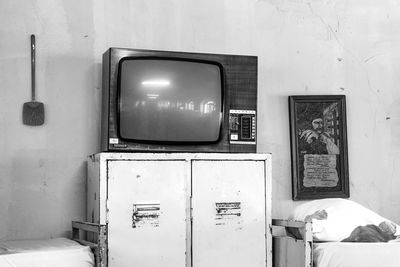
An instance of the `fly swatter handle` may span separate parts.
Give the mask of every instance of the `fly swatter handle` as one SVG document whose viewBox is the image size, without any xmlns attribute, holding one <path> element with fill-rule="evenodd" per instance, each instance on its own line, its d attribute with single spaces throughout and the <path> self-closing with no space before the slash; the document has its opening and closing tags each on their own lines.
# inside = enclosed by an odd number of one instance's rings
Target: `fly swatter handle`
<svg viewBox="0 0 400 267">
<path fill-rule="evenodd" d="M 31 83 L 32 97 L 32 101 L 36 100 L 35 99 L 35 51 L 36 47 L 35 42 L 35 36 L 33 33 L 31 36 Z"/>
</svg>

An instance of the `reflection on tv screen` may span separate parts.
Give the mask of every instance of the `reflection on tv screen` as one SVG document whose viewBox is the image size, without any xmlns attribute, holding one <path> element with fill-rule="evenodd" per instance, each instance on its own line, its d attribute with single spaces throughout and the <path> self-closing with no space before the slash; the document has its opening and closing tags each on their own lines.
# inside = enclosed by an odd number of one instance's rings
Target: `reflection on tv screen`
<svg viewBox="0 0 400 267">
<path fill-rule="evenodd" d="M 217 64 L 189 61 L 183 61 L 160 59 L 132 59 L 123 61 L 120 68 L 119 130 L 122 138 L 135 140 L 181 142 L 210 142 L 215 141 L 219 138 L 222 116 L 222 93 L 221 70 Z"/>
</svg>

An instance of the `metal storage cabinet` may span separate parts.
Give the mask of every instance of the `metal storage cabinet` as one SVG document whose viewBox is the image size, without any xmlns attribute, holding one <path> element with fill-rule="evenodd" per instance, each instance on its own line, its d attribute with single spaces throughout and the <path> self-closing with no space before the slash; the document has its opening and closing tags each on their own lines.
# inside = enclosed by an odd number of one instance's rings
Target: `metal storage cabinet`
<svg viewBox="0 0 400 267">
<path fill-rule="evenodd" d="M 108 225 L 108 266 L 113 267 L 135 266 L 146 267 L 160 266 L 171 267 L 242 267 L 246 266 L 259 267 L 272 266 L 271 217 L 271 158 L 269 154 L 160 153 L 100 153 L 90 157 L 88 164 L 88 178 L 87 221 Z"/>
</svg>

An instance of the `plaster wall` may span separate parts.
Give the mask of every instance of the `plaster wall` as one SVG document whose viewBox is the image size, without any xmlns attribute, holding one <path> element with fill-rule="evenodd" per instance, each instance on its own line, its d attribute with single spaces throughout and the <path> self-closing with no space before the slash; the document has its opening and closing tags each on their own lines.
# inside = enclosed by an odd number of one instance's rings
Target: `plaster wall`
<svg viewBox="0 0 400 267">
<path fill-rule="evenodd" d="M 285 217 L 299 202 L 291 201 L 290 145 L 287 96 L 303 94 L 345 94 L 347 98 L 347 110 L 351 198 L 400 224 L 400 193 L 400 112 L 400 75 L 400 4 L 396 0 L 346 0 L 216 0 L 189 1 L 169 0 L 95 0 L 80 1 L 74 0 L 3 0 L 0 4 L 0 207 L 0 239 L 43 238 L 69 235 L 71 219 L 84 219 L 86 156 L 99 151 L 101 69 L 101 55 L 109 46 L 167 50 L 256 55 L 259 59 L 258 151 L 273 153 L 273 217 Z M 29 36 L 33 32 L 37 38 L 37 99 L 45 104 L 46 124 L 38 128 L 22 125 L 22 104 L 30 98 L 30 63 Z"/>
</svg>

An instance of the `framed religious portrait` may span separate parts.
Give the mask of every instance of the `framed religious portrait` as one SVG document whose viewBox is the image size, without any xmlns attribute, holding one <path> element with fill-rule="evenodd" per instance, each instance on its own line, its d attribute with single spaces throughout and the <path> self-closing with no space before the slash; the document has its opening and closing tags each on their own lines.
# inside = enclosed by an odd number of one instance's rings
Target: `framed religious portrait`
<svg viewBox="0 0 400 267">
<path fill-rule="evenodd" d="M 298 95 L 296 96 L 289 96 L 289 105 L 290 127 L 292 174 L 292 196 L 293 200 L 301 200 L 337 197 L 347 198 L 350 196 L 349 189 L 348 161 L 345 95 Z"/>
</svg>

